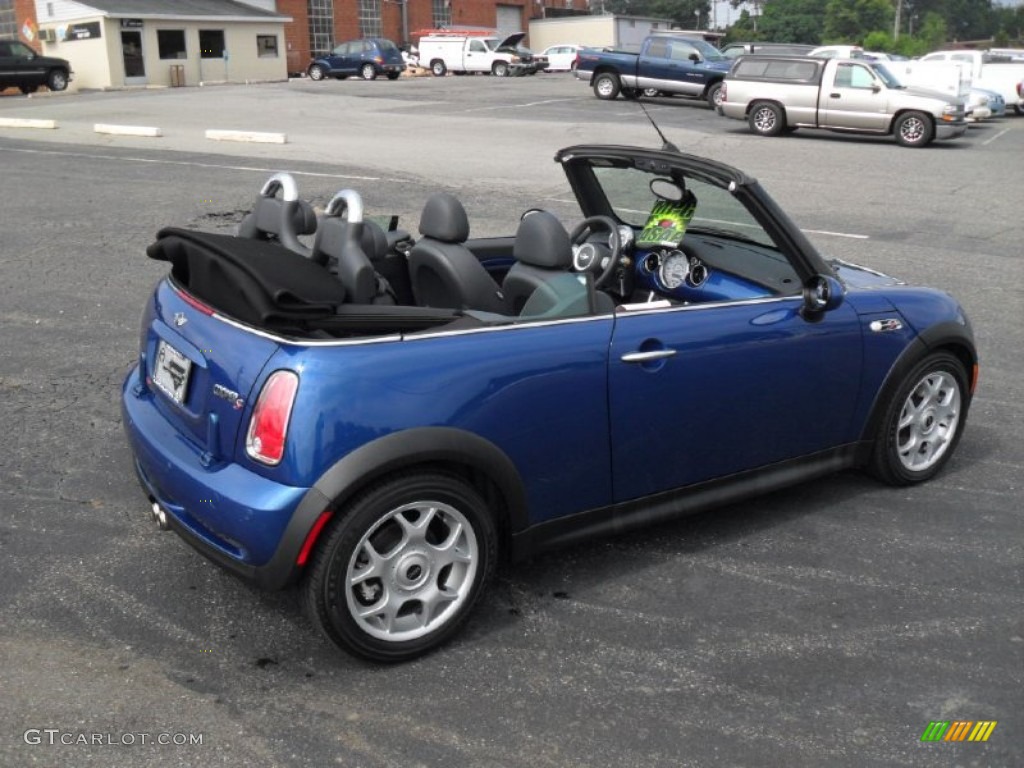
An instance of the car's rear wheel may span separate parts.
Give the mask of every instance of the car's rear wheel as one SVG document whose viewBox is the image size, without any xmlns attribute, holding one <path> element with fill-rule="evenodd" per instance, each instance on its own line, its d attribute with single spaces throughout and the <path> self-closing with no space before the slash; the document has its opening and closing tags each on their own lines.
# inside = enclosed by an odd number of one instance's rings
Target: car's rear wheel
<svg viewBox="0 0 1024 768">
<path fill-rule="evenodd" d="M 593 83 L 593 89 L 597 98 L 605 100 L 613 100 L 619 95 L 621 88 L 621 84 L 618 76 L 612 73 L 603 73 L 596 76 Z"/>
<path fill-rule="evenodd" d="M 330 640 L 349 652 L 374 661 L 395 662 L 410 659 L 432 649 L 449 639 L 463 624 L 493 571 L 497 557 L 497 537 L 494 523 L 480 494 L 458 477 L 444 472 L 414 473 L 369 488 L 343 510 L 317 550 L 304 585 L 306 607 L 310 615 Z"/>
<path fill-rule="evenodd" d="M 54 69 L 48 73 L 46 82 L 47 88 L 51 91 L 62 91 L 66 89 L 68 85 L 68 73 L 61 69 Z"/>
<path fill-rule="evenodd" d="M 889 401 L 875 441 L 870 467 L 873 474 L 884 482 L 894 485 L 908 485 L 926 480 L 937 474 L 951 456 L 962 434 L 968 402 L 967 374 L 960 360 L 949 352 L 938 352 L 928 356 L 912 369 Z"/>
<path fill-rule="evenodd" d="M 18 87 L 23 94 L 28 95 L 34 93 L 38 90 L 38 85 L 22 85 Z"/>
<path fill-rule="evenodd" d="M 311 80 L 320 81 L 324 79 L 326 75 L 324 68 L 320 65 L 314 64 L 308 68 L 308 75 Z"/>
<path fill-rule="evenodd" d="M 443 60 L 435 60 L 431 62 L 430 67 L 432 74 L 437 77 L 442 77 L 447 73 L 447 69 Z"/>
<path fill-rule="evenodd" d="M 497 77 L 505 77 L 509 75 L 509 65 L 505 62 L 499 61 L 492 64 L 492 74 Z"/>
<path fill-rule="evenodd" d="M 375 80 L 377 76 L 377 71 L 374 65 L 370 63 L 365 63 L 360 69 L 360 75 L 362 79 L 369 81 Z"/>
<path fill-rule="evenodd" d="M 659 96 L 661 93 L 658 89 L 654 88 L 646 88 L 641 90 L 641 94 L 645 97 L 651 98 Z"/>
<path fill-rule="evenodd" d="M 390 80 L 395 80 L 399 78 L 400 74 L 400 73 L 393 72 L 387 74 L 387 79 Z"/>
<path fill-rule="evenodd" d="M 785 120 L 781 109 L 778 105 L 767 102 L 758 102 L 751 107 L 748 117 L 748 123 L 751 131 L 762 136 L 776 136 L 782 132 L 785 127 Z"/>
<path fill-rule="evenodd" d="M 922 112 L 908 112 L 899 117 L 894 126 L 894 133 L 897 142 L 903 146 L 912 147 L 921 147 L 930 143 L 934 135 L 934 129 L 930 117 Z"/>
</svg>

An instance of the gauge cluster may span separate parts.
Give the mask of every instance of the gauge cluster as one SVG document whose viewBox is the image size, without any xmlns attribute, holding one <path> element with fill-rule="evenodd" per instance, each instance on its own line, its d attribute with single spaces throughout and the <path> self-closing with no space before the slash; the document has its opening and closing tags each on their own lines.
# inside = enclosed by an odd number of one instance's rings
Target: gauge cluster
<svg viewBox="0 0 1024 768">
<path fill-rule="evenodd" d="M 699 288 L 706 282 L 710 274 L 709 268 L 702 260 L 695 256 L 690 256 L 678 249 L 660 249 L 648 253 L 641 261 L 642 268 L 649 274 L 655 277 L 662 288 L 668 291 L 675 291 L 684 287 Z"/>
</svg>

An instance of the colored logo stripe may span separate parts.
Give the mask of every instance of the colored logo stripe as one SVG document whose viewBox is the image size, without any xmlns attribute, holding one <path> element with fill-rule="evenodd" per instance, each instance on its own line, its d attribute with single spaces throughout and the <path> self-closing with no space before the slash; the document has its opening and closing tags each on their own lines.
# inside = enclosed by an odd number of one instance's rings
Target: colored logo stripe
<svg viewBox="0 0 1024 768">
<path fill-rule="evenodd" d="M 996 726 L 998 721 L 930 721 L 921 737 L 920 741 L 931 742 L 943 741 L 952 742 L 960 742 L 965 741 L 984 742 L 988 740 Z"/>
</svg>

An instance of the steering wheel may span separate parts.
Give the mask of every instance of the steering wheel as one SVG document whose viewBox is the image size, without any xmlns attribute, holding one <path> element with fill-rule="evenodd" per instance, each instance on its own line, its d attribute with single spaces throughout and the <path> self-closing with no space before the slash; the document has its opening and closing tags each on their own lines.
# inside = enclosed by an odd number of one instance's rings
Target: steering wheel
<svg viewBox="0 0 1024 768">
<path fill-rule="evenodd" d="M 573 247 L 573 268 L 578 272 L 597 271 L 602 261 L 602 252 L 607 249 L 587 241 L 589 236 L 602 230 L 607 230 L 610 234 L 608 246 L 611 252 L 594 285 L 595 289 L 601 289 L 609 283 L 619 263 L 622 247 L 621 239 L 617 224 L 609 216 L 597 215 L 585 219 L 576 226 L 570 234 L 570 240 Z"/>
</svg>

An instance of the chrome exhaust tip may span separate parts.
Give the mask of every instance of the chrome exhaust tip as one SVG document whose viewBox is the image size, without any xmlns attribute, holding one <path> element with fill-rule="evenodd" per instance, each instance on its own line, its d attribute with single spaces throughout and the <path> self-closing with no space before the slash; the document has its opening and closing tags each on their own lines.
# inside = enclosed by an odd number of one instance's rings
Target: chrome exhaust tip
<svg viewBox="0 0 1024 768">
<path fill-rule="evenodd" d="M 151 509 L 152 518 L 160 530 L 169 530 L 169 525 L 166 512 L 158 503 L 154 502 Z"/>
</svg>

